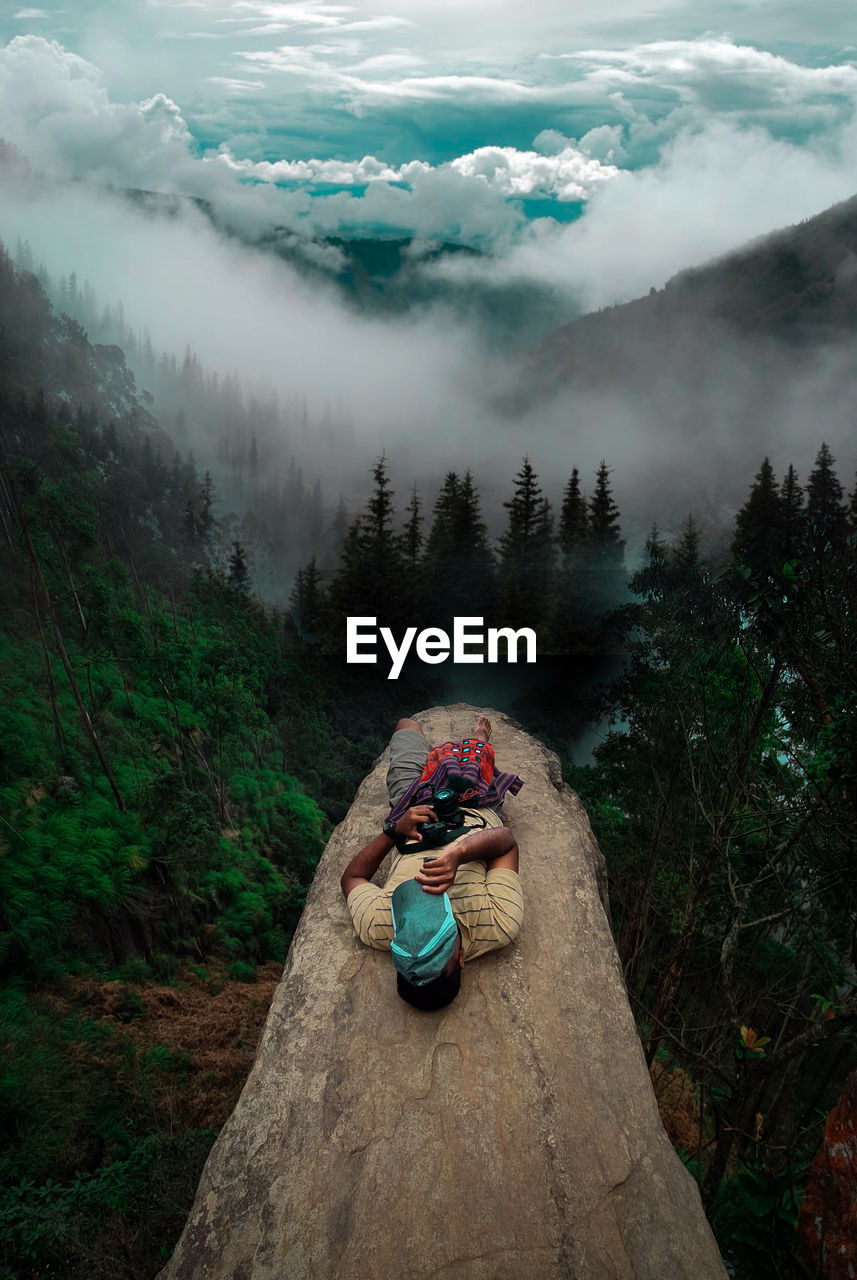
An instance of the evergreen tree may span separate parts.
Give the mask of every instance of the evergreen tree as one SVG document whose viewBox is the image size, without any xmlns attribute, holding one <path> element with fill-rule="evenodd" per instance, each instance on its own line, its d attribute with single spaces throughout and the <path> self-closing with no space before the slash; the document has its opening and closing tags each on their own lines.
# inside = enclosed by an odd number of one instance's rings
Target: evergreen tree
<svg viewBox="0 0 857 1280">
<path fill-rule="evenodd" d="M 426 542 L 422 573 L 429 603 L 425 619 L 439 626 L 447 626 L 456 615 L 493 616 L 495 607 L 496 581 L 495 561 L 481 514 L 479 496 L 469 468 L 462 477 L 454 472 L 448 473 L 435 503 L 431 529 Z"/>
<path fill-rule="evenodd" d="M 453 553 L 456 539 L 456 510 L 458 503 L 460 487 L 460 479 L 455 471 L 447 473 L 433 509 L 431 529 L 426 544 L 426 564 L 442 559 L 446 559 Z"/>
<path fill-rule="evenodd" d="M 402 543 L 405 561 L 410 575 L 413 582 L 417 578 L 423 542 L 421 505 L 416 485 L 414 484 L 409 505 L 406 509 L 408 519 L 403 532 L 403 539 Z"/>
<path fill-rule="evenodd" d="M 633 575 L 629 585 L 634 593 L 652 600 L 659 600 L 663 596 L 665 584 L 665 571 L 668 559 L 669 549 L 667 545 L 662 539 L 657 524 L 653 523 L 645 544 L 645 554 L 647 563 Z"/>
<path fill-rule="evenodd" d="M 512 498 L 503 504 L 509 514 L 506 529 L 500 540 L 500 593 L 505 617 L 515 626 L 536 626 L 544 617 L 552 584 L 554 565 L 553 526 L 549 501 L 542 495 L 538 478 L 527 456 L 515 480 L 515 490 Z"/>
<path fill-rule="evenodd" d="M 227 585 L 240 595 L 247 597 L 250 593 L 250 573 L 247 560 L 247 553 L 242 543 L 236 539 L 232 544 L 232 549 L 228 561 Z"/>
<path fill-rule="evenodd" d="M 602 565 L 606 568 L 621 568 L 623 563 L 624 543 L 621 537 L 619 511 L 612 494 L 609 478 L 611 470 L 603 459 L 596 472 L 596 485 L 589 502 L 588 523 L 588 543 L 594 563 Z"/>
<path fill-rule="evenodd" d="M 575 466 L 566 485 L 561 508 L 558 540 L 562 555 L 560 566 L 555 575 L 553 592 L 549 604 L 549 625 L 543 639 L 543 646 L 554 652 L 569 654 L 588 647 L 585 618 L 588 608 L 583 595 L 588 587 L 586 570 L 588 521 L 586 500 L 581 491 L 579 472 Z"/>
<path fill-rule="evenodd" d="M 778 575 L 782 567 L 782 544 L 783 508 L 781 497 L 770 461 L 765 457 L 756 476 L 747 501 L 737 514 L 732 549 L 733 558 L 749 573 L 752 583 L 765 582 Z"/>
<path fill-rule="evenodd" d="M 680 575 L 684 577 L 693 572 L 699 564 L 699 551 L 700 535 L 699 528 L 695 522 L 692 513 L 688 513 L 684 524 L 682 528 L 679 542 L 673 554 L 673 564 Z"/>
<path fill-rule="evenodd" d="M 834 459 L 826 443 L 822 443 L 815 462 L 815 466 L 809 477 L 806 493 L 807 499 L 806 512 L 809 547 L 816 558 L 821 560 L 826 550 L 842 545 L 847 529 L 847 515 L 843 500 L 843 489 L 834 469 Z"/>
<path fill-rule="evenodd" d="M 327 630 L 329 644 L 340 648 L 346 616 L 377 616 L 379 626 L 386 625 L 398 631 L 407 619 L 408 601 L 404 590 L 408 573 L 401 536 L 394 528 L 395 509 L 386 460 L 382 454 L 372 471 L 375 486 L 363 512 L 349 529 L 342 547 L 339 567 L 330 588 Z"/>
<path fill-rule="evenodd" d="M 319 638 L 324 598 L 320 575 L 315 557 L 312 557 L 306 567 L 299 570 L 296 577 L 289 604 L 292 621 L 302 641 L 308 645 L 316 644 Z"/>
<path fill-rule="evenodd" d="M 780 493 L 780 521 L 782 541 L 781 549 L 784 562 L 800 559 L 804 551 L 806 531 L 803 490 L 798 481 L 798 477 L 793 465 L 789 465 Z"/>
<path fill-rule="evenodd" d="M 559 545 L 564 557 L 569 560 L 579 550 L 586 537 L 588 525 L 586 500 L 582 494 L 578 470 L 575 466 L 566 487 L 561 508 L 559 530 Z"/>
<path fill-rule="evenodd" d="M 610 469 L 603 459 L 596 472 L 596 484 L 588 503 L 586 514 L 586 536 L 579 544 L 573 558 L 573 574 L 565 580 L 566 597 L 553 612 L 558 618 L 564 610 L 569 620 L 570 632 L 566 639 L 566 651 L 602 649 L 606 641 L 605 625 L 609 615 L 622 600 L 625 592 L 624 545 L 619 524 L 620 516 L 610 485 Z M 574 497 L 572 486 L 569 482 L 569 497 Z"/>
</svg>

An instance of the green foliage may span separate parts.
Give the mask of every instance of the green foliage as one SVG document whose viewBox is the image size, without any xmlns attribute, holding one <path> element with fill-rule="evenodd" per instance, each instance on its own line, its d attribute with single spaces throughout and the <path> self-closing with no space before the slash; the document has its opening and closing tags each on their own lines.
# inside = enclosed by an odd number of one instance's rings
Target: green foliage
<svg viewBox="0 0 857 1280">
<path fill-rule="evenodd" d="M 753 1280 L 796 1280 L 810 1273 L 801 1263 L 796 1251 L 795 1231 L 802 1194 L 802 1183 L 791 1166 L 772 1167 L 754 1157 L 746 1162 L 735 1174 L 724 1182 L 710 1212 L 710 1220 L 723 1255 L 734 1267 L 738 1276 Z"/>
<path fill-rule="evenodd" d="M 793 468 L 780 487 L 766 459 L 737 520 L 731 563 L 714 573 L 700 556 L 698 531 L 690 519 L 672 548 L 652 532 L 647 563 L 635 576 L 629 665 L 604 700 L 616 727 L 595 751 L 595 764 L 570 774 L 587 806 L 610 870 L 613 919 L 631 997 L 651 1059 L 666 1042 L 692 1077 L 705 1080 L 704 1107 L 716 1149 L 704 1140 L 694 1158 L 707 1204 L 722 1204 L 723 1222 L 736 1213 L 734 1241 L 779 1259 L 794 1248 L 784 1241 L 782 1203 L 769 1184 L 783 1151 L 795 1151 L 803 1139 L 803 1125 L 850 1061 L 849 1034 L 857 1006 L 853 977 L 853 941 L 857 927 L 857 888 L 852 873 L 857 762 L 854 616 L 848 604 L 857 590 L 857 557 L 829 452 L 822 446 L 804 504 Z M 735 1158 L 748 1163 L 752 1149 L 755 1165 L 737 1177 L 729 1177 Z M 781 1274 L 745 1259 L 747 1276 Z M 746 1215 L 759 1227 L 751 1242 Z"/>
<path fill-rule="evenodd" d="M 359 717 L 336 681 L 310 658 L 278 615 L 250 598 L 250 549 L 259 540 L 216 520 L 213 480 L 179 457 L 167 469 L 150 437 L 155 427 L 116 349 L 92 349 L 78 326 L 54 318 L 36 280 L 17 277 L 0 251 L 0 865 L 0 1275 L 61 1274 L 69 1279 L 154 1274 L 162 1265 L 183 1221 L 214 1131 L 180 1127 L 181 1101 L 198 1074 L 187 1052 L 165 1044 L 140 1049 L 131 1038 L 150 1029 L 143 984 L 178 982 L 188 958 L 243 982 L 255 981 L 257 963 L 284 957 L 328 829 L 381 745 L 378 725 L 389 716 L 386 699 Z M 89 983 L 110 982 L 111 1019 L 68 1015 L 68 975 Z M 376 552 L 391 533 L 388 486 L 379 463 L 377 496 L 367 513 L 365 550 Z M 297 479 L 288 498 L 300 519 L 307 510 Z M 128 411 L 108 420 L 106 404 L 125 403 Z M 35 350 L 57 361 L 51 369 L 32 357 Z"/>
<path fill-rule="evenodd" d="M 63 1185 L 49 1180 L 40 1185 L 25 1177 L 0 1191 L 0 1278 L 14 1280 L 21 1275 L 60 1274 L 67 1280 L 111 1280 L 118 1274 L 151 1274 L 168 1259 L 170 1245 L 180 1230 L 186 1213 L 185 1202 L 216 1137 L 215 1129 L 188 1129 L 172 1134 L 152 1134 L 136 1143 L 127 1156 L 92 1171 L 82 1170 Z M 123 1226 L 123 1220 L 144 1213 L 147 1230 L 130 1234 Z"/>
</svg>

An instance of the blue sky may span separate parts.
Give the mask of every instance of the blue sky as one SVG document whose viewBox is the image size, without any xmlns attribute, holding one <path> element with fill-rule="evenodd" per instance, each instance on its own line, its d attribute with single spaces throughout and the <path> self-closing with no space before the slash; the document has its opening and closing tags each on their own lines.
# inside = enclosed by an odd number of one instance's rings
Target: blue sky
<svg viewBox="0 0 857 1280">
<path fill-rule="evenodd" d="M 804 215 L 847 192 L 857 88 L 857 19 L 853 5 L 822 3 L 811 9 L 792 0 L 640 4 L 637 0 L 581 0 L 571 8 L 554 0 L 364 0 L 349 4 L 318 0 L 166 0 L 110 4 L 70 0 L 59 6 L 10 6 L 0 21 L 0 105 L 3 130 L 40 166 L 63 175 L 187 192 L 219 201 L 239 220 L 242 200 L 253 229 L 274 221 L 322 233 L 396 231 L 466 240 L 504 250 L 524 240 L 538 218 L 568 222 L 626 173 L 658 173 L 694 137 L 701 164 L 719 130 L 729 131 L 736 149 L 783 145 L 783 161 L 803 191 L 744 218 L 747 235 Z M 758 192 L 730 190 L 728 163 L 720 177 L 726 201 L 758 202 Z"/>
</svg>

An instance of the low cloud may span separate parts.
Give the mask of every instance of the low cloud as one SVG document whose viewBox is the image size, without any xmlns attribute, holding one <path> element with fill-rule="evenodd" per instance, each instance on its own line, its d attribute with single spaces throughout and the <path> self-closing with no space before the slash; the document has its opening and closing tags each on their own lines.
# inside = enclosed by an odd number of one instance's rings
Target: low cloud
<svg viewBox="0 0 857 1280">
<path fill-rule="evenodd" d="M 312 429 L 289 439 L 307 478 L 320 476 L 326 501 L 333 506 L 341 489 L 353 507 L 365 500 L 373 458 L 386 451 L 402 507 L 414 479 L 429 506 L 446 470 L 472 468 L 484 498 L 485 513 L 496 528 L 525 448 L 555 502 L 573 466 L 578 466 L 589 490 L 601 457 L 610 463 L 625 532 L 636 545 L 655 516 L 664 527 L 677 526 L 689 506 L 709 529 L 740 502 L 764 452 L 781 472 L 793 460 L 805 477 L 822 436 L 830 441 L 846 482 L 856 463 L 847 393 L 853 377 L 851 354 L 821 353 L 797 377 L 786 357 L 755 364 L 752 351 L 724 348 L 686 383 L 659 375 L 645 396 L 624 393 L 603 380 L 597 390 L 585 379 L 557 392 L 549 369 L 541 386 L 526 366 L 479 342 L 473 327 L 452 306 L 438 306 L 391 319 L 367 317 L 345 307 L 334 290 L 304 280 L 284 261 L 221 236 L 192 204 L 181 206 L 168 218 L 158 218 L 105 193 L 67 184 L 43 191 L 34 203 L 3 192 L 0 235 L 11 246 L 24 235 L 55 277 L 74 268 L 80 286 L 91 281 L 102 304 L 122 301 L 127 320 L 180 359 L 189 345 L 210 374 L 236 375 L 262 405 L 275 389 L 282 405 L 307 405 Z M 201 465 L 215 458 L 219 442 L 204 436 L 205 423 L 195 423 L 191 444 Z M 527 378 L 530 392 L 524 405 L 518 393 Z"/>
<path fill-rule="evenodd" d="M 820 79 L 738 52 L 731 73 L 767 83 L 765 107 L 788 119 L 817 108 L 820 132 L 809 142 L 789 141 L 740 113 L 713 113 L 706 104 L 714 57 L 733 58 L 728 49 L 635 50 L 626 60 L 590 55 L 575 84 L 530 86 L 522 76 L 503 82 L 502 94 L 597 94 L 613 113 L 581 128 L 535 127 L 532 146 L 466 146 L 444 163 L 343 151 L 344 158 L 265 159 L 242 153 L 238 142 L 206 150 L 197 144 L 183 104 L 164 92 L 117 103 L 96 66 L 58 44 L 29 34 L 0 49 L 0 112 L 4 128 L 38 167 L 66 179 L 35 204 L 4 200 L 0 233 L 8 242 L 24 234 L 55 275 L 75 270 L 108 302 L 123 301 L 130 323 L 150 330 L 155 345 L 182 352 L 189 343 L 209 369 L 307 401 L 315 415 L 328 411 L 341 429 L 341 447 L 317 459 L 329 495 L 341 483 L 366 491 L 370 459 L 386 447 L 402 491 L 416 475 L 425 489 L 449 467 L 472 467 L 481 484 L 509 485 L 524 442 L 538 468 L 558 488 L 574 464 L 590 476 L 602 456 L 615 465 L 620 506 L 636 491 L 641 517 L 656 509 L 653 475 L 666 476 L 676 494 L 693 493 L 725 476 L 749 478 L 766 450 L 783 466 L 792 458 L 805 472 L 818 441 L 805 436 L 843 371 L 835 356 L 824 357 L 797 388 L 784 374 L 780 399 L 772 391 L 766 416 L 747 430 L 746 409 L 760 391 L 736 353 L 724 353 L 717 381 L 700 400 L 680 389 L 649 408 L 616 393 L 572 390 L 556 399 L 536 387 L 530 407 L 509 415 L 497 409 L 508 389 L 508 355 L 487 349 L 453 305 L 423 309 L 389 322 L 348 311 L 333 290 L 306 282 L 284 262 L 220 235 L 188 201 L 171 220 L 145 215 L 95 186 L 97 182 L 206 197 L 226 224 L 252 237 L 282 227 L 284 235 L 401 229 L 429 243 L 454 236 L 493 251 L 482 259 L 463 254 L 436 264 L 426 254 L 419 269 L 461 286 L 459 296 L 536 285 L 553 292 L 569 314 L 638 296 L 675 273 L 852 194 L 857 147 L 850 65 Z M 501 79 L 497 75 L 413 76 L 391 62 L 354 68 L 360 49 L 330 51 L 347 23 L 330 23 L 331 43 L 290 53 L 299 69 L 350 58 L 353 82 L 391 85 L 392 110 L 402 111 L 401 85 L 448 102 L 488 101 Z M 520 202 L 530 198 L 585 204 L 583 216 L 565 226 L 546 218 L 527 223 Z M 251 98 L 263 87 L 261 77 L 213 76 L 220 92 Z M 281 11 L 358 20 L 342 6 L 266 6 Z M 643 110 L 633 87 L 674 104 L 659 113 Z M 835 448 L 849 437 L 833 410 L 824 427 Z M 336 267 L 340 260 L 322 243 L 317 260 Z M 843 476 L 854 464 L 842 450 Z M 257 5 L 247 20 L 266 19 Z"/>
<path fill-rule="evenodd" d="M 852 118 L 824 146 L 808 147 L 773 138 L 765 130 L 700 119 L 683 111 L 684 125 L 661 149 L 660 160 L 643 170 L 614 172 L 609 180 L 591 187 L 583 217 L 564 227 L 544 218 L 530 227 L 523 242 L 515 243 L 500 260 L 458 259 L 445 261 L 433 269 L 461 282 L 532 280 L 569 290 L 583 311 L 631 299 L 661 285 L 683 267 L 709 260 L 775 228 L 794 223 L 854 194 L 857 153 L 857 125 Z M 627 148 L 639 147 L 650 123 L 644 120 L 623 134 Z M 609 150 L 619 143 L 616 131 L 595 138 Z"/>
<path fill-rule="evenodd" d="M 561 201 L 586 199 L 597 185 L 615 176 L 618 171 L 614 165 L 606 165 L 569 144 L 550 155 L 508 147 L 483 147 L 456 158 L 447 165 L 433 166 L 421 161 L 414 161 L 398 166 L 387 164 L 373 156 L 366 156 L 358 161 L 321 160 L 265 161 L 237 160 L 226 147 L 220 151 L 220 160 L 238 173 L 271 183 L 304 183 L 354 186 L 375 183 L 406 184 L 414 189 L 430 174 L 454 174 L 463 179 L 473 179 L 503 196 L 530 196 L 555 197 Z"/>
</svg>

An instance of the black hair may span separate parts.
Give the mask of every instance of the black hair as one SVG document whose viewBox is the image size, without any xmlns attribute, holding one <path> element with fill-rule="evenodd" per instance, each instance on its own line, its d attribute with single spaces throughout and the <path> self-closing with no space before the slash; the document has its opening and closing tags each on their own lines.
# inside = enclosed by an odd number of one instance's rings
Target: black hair
<svg viewBox="0 0 857 1280">
<path fill-rule="evenodd" d="M 422 1011 L 435 1011 L 450 1003 L 459 993 L 461 978 L 461 966 L 456 963 L 451 973 L 441 975 L 430 983 L 418 986 L 407 981 L 401 974 L 397 972 L 397 990 L 401 998 Z"/>
</svg>

